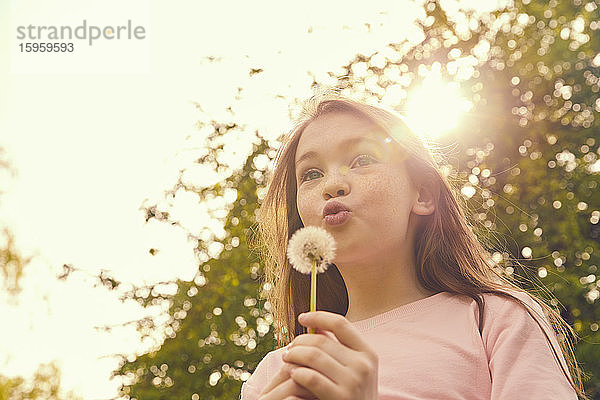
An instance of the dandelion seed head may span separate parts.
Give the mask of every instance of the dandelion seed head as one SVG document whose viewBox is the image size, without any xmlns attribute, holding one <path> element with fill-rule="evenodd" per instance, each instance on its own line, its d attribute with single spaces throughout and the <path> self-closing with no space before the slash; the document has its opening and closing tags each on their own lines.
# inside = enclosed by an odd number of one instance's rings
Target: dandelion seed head
<svg viewBox="0 0 600 400">
<path fill-rule="evenodd" d="M 321 273 L 327 270 L 328 265 L 335 256 L 336 245 L 335 240 L 327 231 L 322 228 L 314 226 L 308 226 L 299 229 L 293 234 L 288 243 L 287 254 L 289 260 L 293 267 L 299 272 L 305 274 L 310 274 L 312 269 L 312 263 L 315 259 L 317 273 Z"/>
</svg>

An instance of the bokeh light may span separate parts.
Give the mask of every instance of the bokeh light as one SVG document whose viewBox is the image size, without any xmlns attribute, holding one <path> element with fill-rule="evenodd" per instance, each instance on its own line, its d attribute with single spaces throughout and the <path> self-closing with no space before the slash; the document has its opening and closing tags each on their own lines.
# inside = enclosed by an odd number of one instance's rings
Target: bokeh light
<svg viewBox="0 0 600 400">
<path fill-rule="evenodd" d="M 439 72 L 434 71 L 423 79 L 422 85 L 409 93 L 406 109 L 407 124 L 419 135 L 434 138 L 456 127 L 462 115 L 473 107 L 472 102 L 464 98 L 460 95 L 458 82 L 445 82 L 441 77 Z"/>
</svg>

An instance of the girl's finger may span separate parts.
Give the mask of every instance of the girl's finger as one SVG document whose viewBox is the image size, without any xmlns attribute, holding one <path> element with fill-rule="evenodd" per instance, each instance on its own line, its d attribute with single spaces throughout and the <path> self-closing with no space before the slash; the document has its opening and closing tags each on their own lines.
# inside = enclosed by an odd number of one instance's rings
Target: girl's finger
<svg viewBox="0 0 600 400">
<path fill-rule="evenodd" d="M 293 380 L 290 376 L 289 371 L 283 371 L 284 374 L 287 374 L 287 378 L 279 383 L 279 384 L 268 391 L 264 390 L 259 396 L 259 400 L 281 400 L 295 397 L 303 399 L 316 399 L 313 393 Z M 286 370 L 286 368 L 282 368 L 281 370 Z"/>
<path fill-rule="evenodd" d="M 347 347 L 340 343 L 332 332 L 325 331 L 317 328 L 317 334 L 306 334 L 298 335 L 290 344 L 287 348 L 288 352 L 300 345 L 319 349 L 323 352 L 327 354 L 335 360 L 342 366 L 347 366 L 352 363 L 352 360 L 355 359 L 355 351 Z M 294 359 L 292 362 L 301 363 L 295 360 Z"/>
<path fill-rule="evenodd" d="M 263 393 L 268 393 L 282 383 L 289 379 L 290 379 L 289 368 L 281 368 L 279 371 L 273 378 L 265 387 L 262 392 Z"/>
<path fill-rule="evenodd" d="M 296 382 L 299 386 L 309 388 L 312 395 L 319 399 L 337 399 L 346 398 L 342 392 L 343 386 L 337 385 L 329 379 L 311 368 L 298 367 L 291 372 L 291 379 Z"/>
<path fill-rule="evenodd" d="M 340 363 L 331 353 L 324 351 L 318 346 L 310 345 L 295 344 L 290 348 L 288 353 L 283 356 L 283 360 L 288 363 L 293 363 L 302 366 L 310 368 L 327 378 L 335 384 L 342 384 L 347 373 L 345 370 L 345 365 Z M 336 346 L 342 346 L 338 344 Z M 342 350 L 340 353 L 344 353 Z"/>
<path fill-rule="evenodd" d="M 335 313 L 324 311 L 315 311 L 306 313 L 299 314 L 298 320 L 303 326 L 317 328 L 324 330 L 331 331 L 342 344 L 354 350 L 361 352 L 371 353 L 372 349 L 355 328 L 345 317 Z"/>
</svg>

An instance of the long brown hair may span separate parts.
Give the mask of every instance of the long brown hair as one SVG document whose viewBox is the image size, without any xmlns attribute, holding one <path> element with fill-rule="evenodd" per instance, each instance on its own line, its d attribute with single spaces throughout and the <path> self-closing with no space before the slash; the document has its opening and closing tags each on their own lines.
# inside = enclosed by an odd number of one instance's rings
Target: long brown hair
<svg viewBox="0 0 600 400">
<path fill-rule="evenodd" d="M 259 250 L 265 266 L 264 295 L 271 306 L 275 336 L 280 347 L 286 345 L 298 335 L 304 333 L 304 327 L 297 322 L 297 315 L 309 309 L 310 276 L 301 274 L 292 268 L 286 256 L 288 242 L 293 233 L 304 226 L 299 215 L 296 202 L 295 155 L 300 137 L 306 126 L 319 116 L 334 111 L 348 112 L 368 118 L 385 130 L 407 154 L 406 163 L 412 181 L 425 179 L 436 189 L 436 206 L 433 214 L 424 216 L 416 229 L 415 246 L 416 273 L 421 286 L 435 292 L 447 292 L 465 295 L 476 301 L 479 311 L 479 329 L 481 334 L 485 304 L 484 293 L 494 293 L 520 303 L 541 327 L 561 369 L 580 397 L 587 400 L 581 380 L 581 372 L 573 354 L 573 347 L 567 331 L 577 339 L 576 333 L 552 307 L 497 272 L 494 262 L 468 224 L 455 187 L 441 170 L 436 161 L 435 150 L 409 129 L 401 116 L 392 110 L 374 106 L 342 96 L 334 89 L 327 89 L 314 95 L 304 103 L 300 115 L 279 149 L 274 161 L 274 167 L 268 178 L 268 188 L 257 215 Z M 325 273 L 319 274 L 317 296 L 317 309 L 345 315 L 348 309 L 348 297 L 345 284 L 336 265 L 332 263 Z M 552 325 L 552 334 L 567 339 L 567 344 L 561 339 L 559 343 L 562 352 L 569 365 L 569 371 L 565 370 L 547 333 L 540 323 L 540 309 Z M 526 294 L 537 303 L 535 310 L 508 291 Z M 570 378 L 570 373 L 575 377 L 576 386 Z"/>
</svg>

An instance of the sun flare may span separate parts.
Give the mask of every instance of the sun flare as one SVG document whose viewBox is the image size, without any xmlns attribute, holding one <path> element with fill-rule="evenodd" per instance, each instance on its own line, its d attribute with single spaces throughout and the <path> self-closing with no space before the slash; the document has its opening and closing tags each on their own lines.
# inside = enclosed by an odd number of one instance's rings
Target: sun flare
<svg viewBox="0 0 600 400">
<path fill-rule="evenodd" d="M 425 78 L 421 86 L 408 94 L 408 99 L 406 109 L 406 123 L 419 135 L 431 138 L 438 137 L 444 133 L 456 127 L 462 115 L 471 109 L 473 105 L 470 101 L 461 96 L 456 82 L 445 82 L 436 74 L 432 74 Z"/>
</svg>

